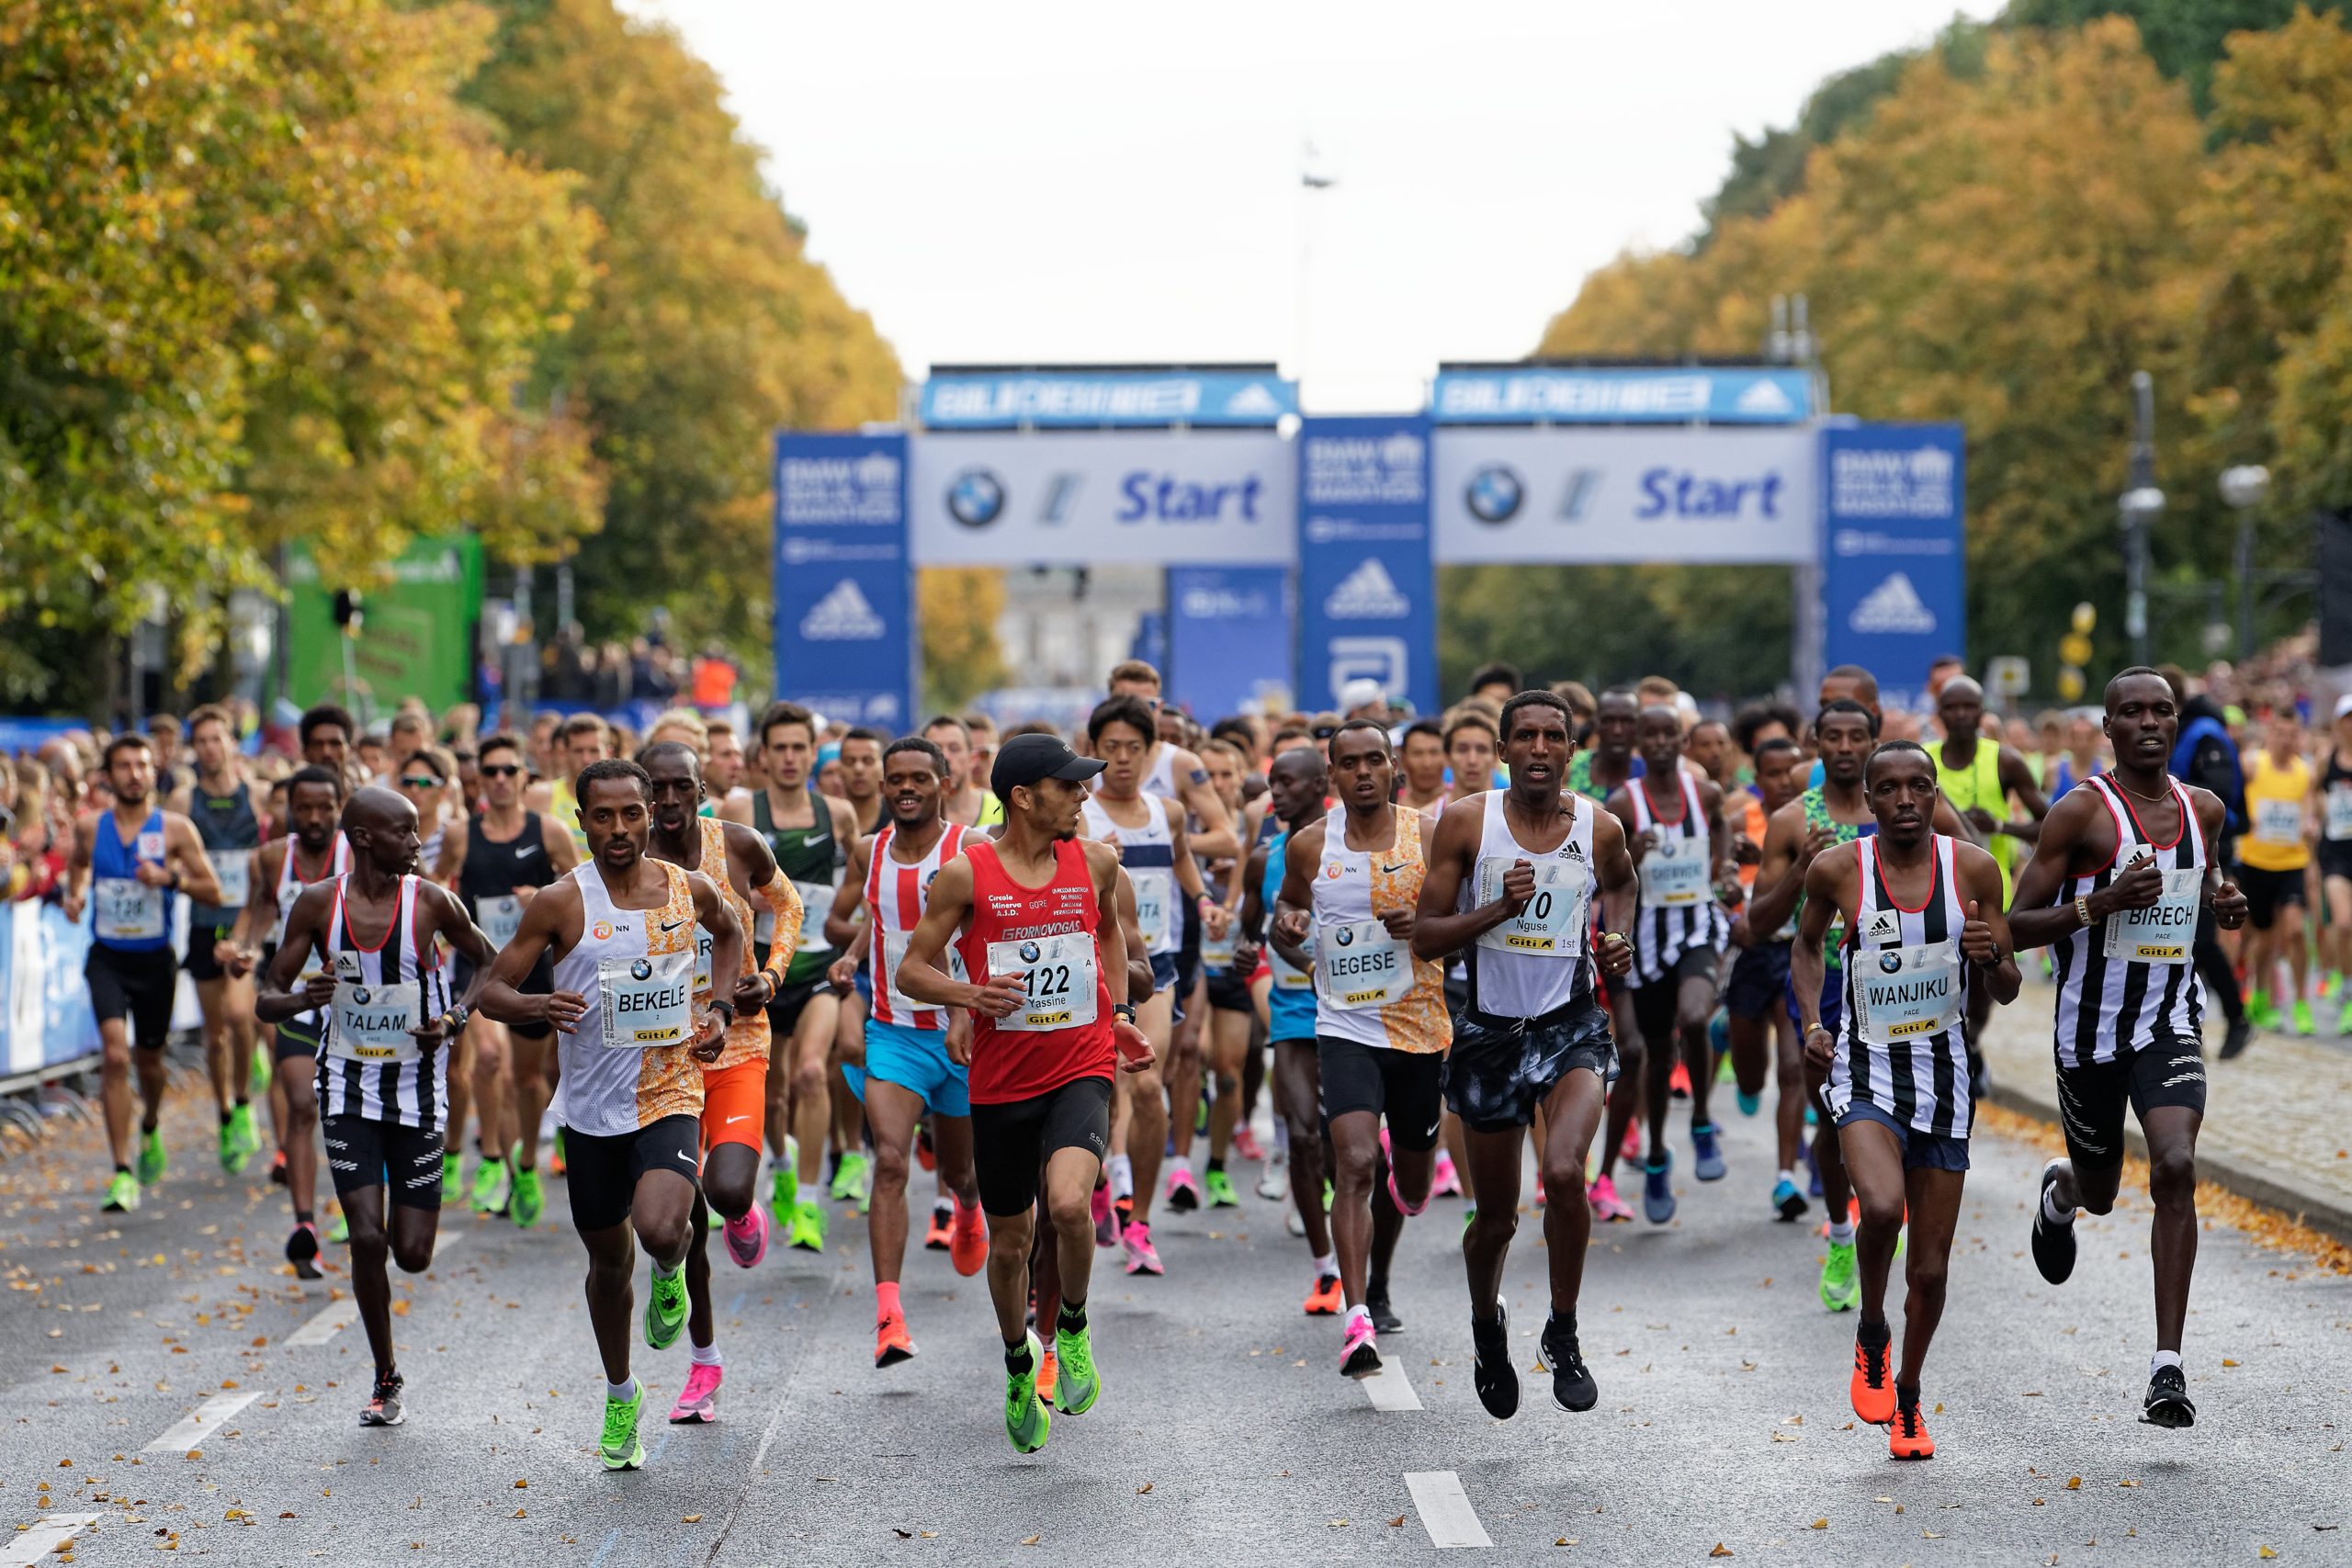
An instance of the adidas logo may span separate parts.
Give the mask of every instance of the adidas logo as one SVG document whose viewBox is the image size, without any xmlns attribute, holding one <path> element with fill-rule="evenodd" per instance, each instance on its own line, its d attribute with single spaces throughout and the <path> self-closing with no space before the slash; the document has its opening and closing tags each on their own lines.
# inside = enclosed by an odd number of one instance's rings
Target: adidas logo
<svg viewBox="0 0 2352 1568">
<path fill-rule="evenodd" d="M 1368 558 L 1337 585 L 1324 602 L 1324 614 L 1335 619 L 1398 618 L 1409 614 L 1412 606 L 1377 558 Z"/>
<path fill-rule="evenodd" d="M 1795 412 L 1795 405 L 1776 382 L 1767 379 L 1758 379 L 1736 398 L 1735 407 L 1739 412 L 1754 415 L 1787 415 Z"/>
<path fill-rule="evenodd" d="M 885 637 L 887 626 L 853 580 L 844 578 L 814 604 L 799 623 L 799 636 L 810 641 L 874 640 Z"/>
<path fill-rule="evenodd" d="M 1937 628 L 1936 618 L 1924 603 L 1905 573 L 1894 571 L 1861 599 L 1849 615 L 1849 629 L 1860 634 L 1933 634 Z"/>
<path fill-rule="evenodd" d="M 1279 416 L 1283 412 L 1280 403 L 1263 384 L 1252 382 L 1227 399 L 1223 411 L 1226 417 L 1270 418 Z"/>
</svg>

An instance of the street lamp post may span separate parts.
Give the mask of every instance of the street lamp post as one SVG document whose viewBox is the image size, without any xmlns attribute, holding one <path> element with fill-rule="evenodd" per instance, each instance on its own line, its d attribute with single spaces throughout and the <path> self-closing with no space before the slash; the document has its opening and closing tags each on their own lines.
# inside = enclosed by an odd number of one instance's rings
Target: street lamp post
<svg viewBox="0 0 2352 1568">
<path fill-rule="evenodd" d="M 2154 481 L 2154 454 L 2153 378 L 2145 370 L 2133 372 L 2134 436 L 2129 451 L 2129 487 L 2120 499 L 2119 509 L 2124 537 L 2127 580 L 2126 631 L 2132 641 L 2134 663 L 2146 664 L 2149 657 L 2146 581 L 2150 530 L 2165 510 L 2165 497 Z"/>
<path fill-rule="evenodd" d="M 2237 659 L 2242 661 L 2252 656 L 2255 636 L 2255 581 L 2254 578 L 2255 512 L 2267 497 L 2270 477 L 2266 467 L 2248 465 L 2224 469 L 2219 482 L 2222 500 L 2237 513 L 2235 574 L 2237 584 Z"/>
</svg>

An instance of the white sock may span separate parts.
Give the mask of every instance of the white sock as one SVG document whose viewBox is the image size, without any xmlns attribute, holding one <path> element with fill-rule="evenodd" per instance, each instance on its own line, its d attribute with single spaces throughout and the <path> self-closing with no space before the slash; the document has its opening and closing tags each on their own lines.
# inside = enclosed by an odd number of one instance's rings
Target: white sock
<svg viewBox="0 0 2352 1568">
<path fill-rule="evenodd" d="M 1368 1306 L 1360 1303 L 1348 1308 L 1343 1323 L 1343 1328 L 1351 1327 L 1360 1317 L 1369 1325 L 1371 1317 Z"/>
<path fill-rule="evenodd" d="M 1314 1259 L 1314 1266 L 1318 1279 L 1336 1276 L 1339 1272 L 1335 1254 L 1318 1257 Z"/>
<path fill-rule="evenodd" d="M 1838 1222 L 1831 1224 L 1829 1228 L 1829 1239 L 1834 1243 L 1839 1245 L 1852 1245 L 1855 1238 L 1855 1227 L 1851 1223 Z"/>
<path fill-rule="evenodd" d="M 2151 1376 L 2166 1366 L 2185 1371 L 2182 1356 L 2177 1351 L 2159 1349 L 2153 1354 L 2151 1363 Z"/>
<path fill-rule="evenodd" d="M 1114 1155 L 1105 1162 L 1114 1198 L 1132 1197 L 1134 1193 L 1134 1179 L 1131 1161 L 1126 1155 Z"/>
<path fill-rule="evenodd" d="M 637 1380 L 632 1376 L 628 1382 L 619 1384 L 607 1383 L 608 1398 L 626 1402 L 637 1396 L 638 1387 Z"/>
<path fill-rule="evenodd" d="M 2041 1203 L 2042 1214 L 2051 1224 L 2063 1226 L 2071 1225 L 2075 1219 L 2076 1211 L 2071 1208 L 2062 1209 L 2054 1203 L 2054 1188 L 2044 1187 Z"/>
<path fill-rule="evenodd" d="M 1192 1164 L 1188 1156 L 1174 1156 L 1170 1162 L 1171 1175 L 1180 1173 L 1188 1178 L 1193 1176 Z"/>
<path fill-rule="evenodd" d="M 951 1198 L 942 1196 L 934 1200 L 933 1208 L 934 1213 L 938 1215 L 952 1215 L 955 1211 L 956 1203 Z"/>
<path fill-rule="evenodd" d="M 1277 1119 L 1272 1125 L 1272 1144 L 1278 1156 L 1286 1161 L 1289 1149 L 1290 1140 L 1286 1120 Z"/>
<path fill-rule="evenodd" d="M 1795 1185 L 1793 1169 L 1789 1168 L 1781 1168 L 1778 1173 L 1778 1180 L 1792 1185 Z"/>
<path fill-rule="evenodd" d="M 691 1346 L 691 1358 L 693 1364 L 716 1368 L 723 1365 L 721 1353 L 715 1342 L 709 1347 Z"/>
</svg>

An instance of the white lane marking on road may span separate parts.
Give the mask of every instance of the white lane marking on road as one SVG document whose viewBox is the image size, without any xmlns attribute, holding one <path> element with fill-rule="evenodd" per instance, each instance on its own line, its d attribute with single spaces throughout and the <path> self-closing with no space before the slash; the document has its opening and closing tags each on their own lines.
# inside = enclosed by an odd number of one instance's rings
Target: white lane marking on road
<svg viewBox="0 0 2352 1568">
<path fill-rule="evenodd" d="M 198 1446 L 201 1438 L 209 1435 L 258 1397 L 258 1390 L 217 1394 L 205 1402 L 188 1416 L 147 1444 L 143 1451 L 182 1450 Z"/>
<path fill-rule="evenodd" d="M 0 1568 L 27 1568 L 72 1540 L 99 1518 L 96 1514 L 74 1514 L 70 1515 L 44 1515 L 30 1529 L 11 1535 L 0 1548 Z"/>
<path fill-rule="evenodd" d="M 1374 1409 L 1385 1412 L 1417 1411 L 1424 1407 L 1403 1370 L 1393 1360 L 1387 1360 L 1376 1375 L 1359 1380 Z"/>
<path fill-rule="evenodd" d="M 359 1308 L 355 1299 L 346 1298 L 330 1303 L 283 1339 L 280 1347 L 315 1346 L 327 1343 L 342 1329 L 356 1320 Z"/>
<path fill-rule="evenodd" d="M 1491 1548 L 1492 1544 L 1468 1499 L 1457 1473 L 1453 1471 L 1408 1472 L 1405 1477 L 1417 1510 L 1434 1548 Z"/>
</svg>

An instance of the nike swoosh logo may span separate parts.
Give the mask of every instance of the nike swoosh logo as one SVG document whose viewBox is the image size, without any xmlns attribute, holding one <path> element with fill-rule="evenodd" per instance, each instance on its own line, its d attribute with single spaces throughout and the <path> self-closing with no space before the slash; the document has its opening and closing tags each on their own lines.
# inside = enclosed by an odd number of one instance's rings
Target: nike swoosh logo
<svg viewBox="0 0 2352 1568">
<path fill-rule="evenodd" d="M 517 859 L 522 858 L 539 852 L 541 846 L 536 843 L 526 843 L 517 847 L 514 852 Z"/>
<path fill-rule="evenodd" d="M 697 1163 L 693 1156 L 684 1153 L 678 1153 L 676 1157 L 692 1167 Z"/>
<path fill-rule="evenodd" d="M 725 1123 L 729 1125 L 745 1121 L 750 1118 L 746 1115 L 736 1115 L 727 1118 Z"/>
<path fill-rule="evenodd" d="M 1408 863 L 1401 863 L 1396 865 L 1385 865 L 1382 869 L 1384 873 L 1392 874 L 1406 869 Z"/>
<path fill-rule="evenodd" d="M 678 928 L 685 922 L 682 920 L 662 923 L 660 929 L 662 932 L 666 933 Z"/>
</svg>

